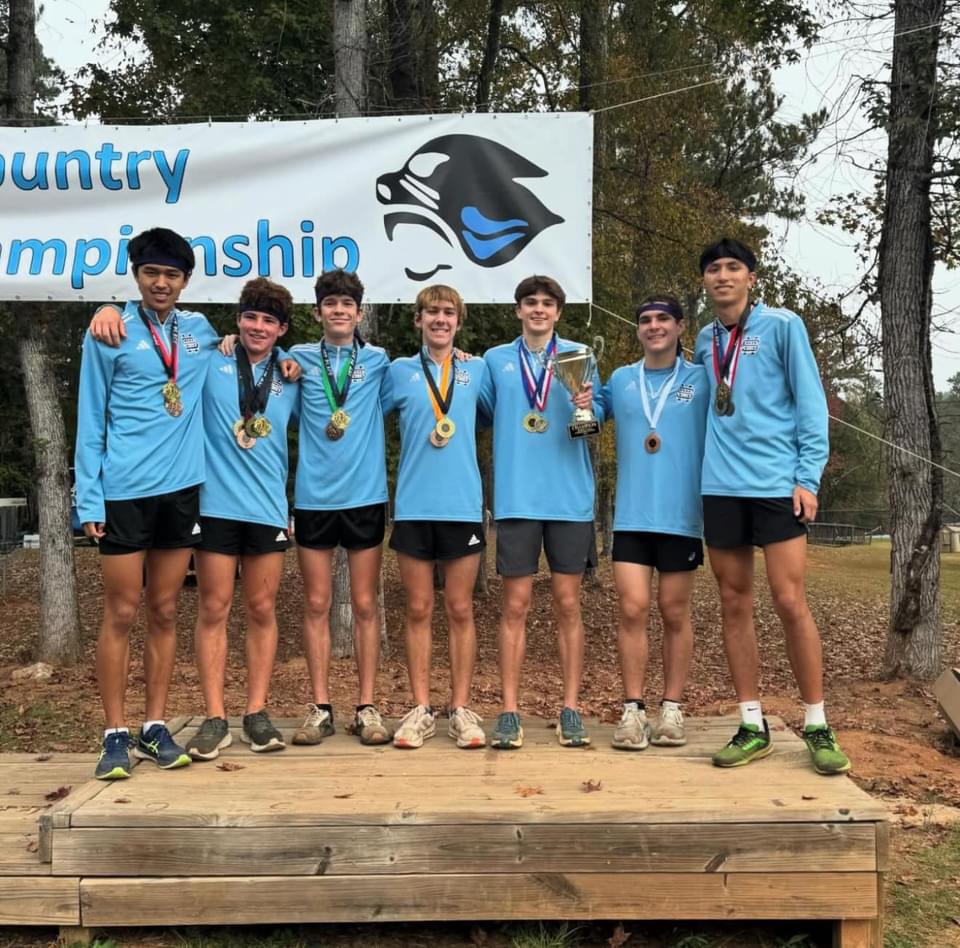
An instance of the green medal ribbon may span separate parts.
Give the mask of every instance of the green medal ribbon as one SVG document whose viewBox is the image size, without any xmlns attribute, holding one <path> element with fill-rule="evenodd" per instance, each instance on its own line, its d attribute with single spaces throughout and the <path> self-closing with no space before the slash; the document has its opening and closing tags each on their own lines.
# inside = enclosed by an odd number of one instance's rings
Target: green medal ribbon
<svg viewBox="0 0 960 948">
<path fill-rule="evenodd" d="M 358 353 L 358 344 L 354 342 L 349 360 L 344 363 L 340 370 L 338 379 L 334 380 L 334 375 L 325 343 L 322 339 L 320 345 L 324 371 L 320 377 L 332 413 L 345 404 L 352 378 L 352 372 L 355 365 Z"/>
</svg>

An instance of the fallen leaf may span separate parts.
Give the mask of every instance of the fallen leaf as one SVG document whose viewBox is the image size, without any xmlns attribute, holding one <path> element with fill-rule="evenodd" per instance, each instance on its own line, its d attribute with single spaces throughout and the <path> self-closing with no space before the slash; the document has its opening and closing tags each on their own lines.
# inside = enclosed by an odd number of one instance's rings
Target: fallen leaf
<svg viewBox="0 0 960 948">
<path fill-rule="evenodd" d="M 65 798 L 72 791 L 72 786 L 60 786 L 60 787 L 46 794 L 44 798 L 48 801 L 56 801 Z"/>
<path fill-rule="evenodd" d="M 811 795 L 803 795 L 802 794 L 801 799 L 805 801 L 812 801 L 816 799 L 816 797 Z"/>
<path fill-rule="evenodd" d="M 612 948 L 622 948 L 631 937 L 632 933 L 626 932 L 622 923 L 618 923 L 612 935 L 608 940 L 608 945 Z"/>
<path fill-rule="evenodd" d="M 217 766 L 217 768 L 222 771 L 229 772 L 238 771 L 244 769 L 243 765 L 235 763 L 231 761 L 223 760 Z"/>
<path fill-rule="evenodd" d="M 582 791 L 587 793 L 596 792 L 602 790 L 602 780 L 595 781 L 590 779 L 581 783 Z"/>
<path fill-rule="evenodd" d="M 17 788 L 12 788 L 7 791 L 8 796 L 9 795 L 20 795 L 21 791 Z"/>
<path fill-rule="evenodd" d="M 52 758 L 52 754 L 48 753 L 42 753 L 37 755 L 34 759 L 38 762 L 44 762 L 48 761 Z"/>
<path fill-rule="evenodd" d="M 30 839 L 26 846 L 26 851 L 33 853 L 36 853 L 38 850 L 38 841 Z"/>
<path fill-rule="evenodd" d="M 518 785 L 515 792 L 522 797 L 529 797 L 535 795 L 542 795 L 544 792 L 543 788 L 539 786 Z"/>
<path fill-rule="evenodd" d="M 352 792 L 348 793 L 340 794 L 334 794 L 334 799 L 345 799 L 349 798 L 353 796 Z"/>
<path fill-rule="evenodd" d="M 121 804 L 127 804 L 131 802 L 130 798 L 122 797 L 114 799 L 114 803 Z"/>
</svg>

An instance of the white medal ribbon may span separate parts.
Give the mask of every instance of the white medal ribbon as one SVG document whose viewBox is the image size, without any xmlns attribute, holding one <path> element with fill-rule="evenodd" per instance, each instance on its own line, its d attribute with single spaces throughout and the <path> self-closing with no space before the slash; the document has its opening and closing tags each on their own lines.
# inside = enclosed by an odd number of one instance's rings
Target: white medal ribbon
<svg viewBox="0 0 960 948">
<path fill-rule="evenodd" d="M 670 393 L 679 373 L 682 359 L 678 356 L 675 363 L 674 371 L 661 387 L 655 410 L 651 416 L 650 403 L 645 376 L 644 361 L 640 362 L 639 369 L 640 387 L 642 407 L 651 431 L 655 431 Z"/>
</svg>

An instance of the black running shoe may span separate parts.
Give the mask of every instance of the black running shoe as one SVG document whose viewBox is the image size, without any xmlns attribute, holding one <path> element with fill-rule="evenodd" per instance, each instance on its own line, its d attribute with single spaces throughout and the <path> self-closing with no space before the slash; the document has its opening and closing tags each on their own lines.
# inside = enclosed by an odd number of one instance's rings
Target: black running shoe
<svg viewBox="0 0 960 948">
<path fill-rule="evenodd" d="M 254 713 L 244 715 L 241 736 L 243 742 L 249 744 L 253 752 L 265 752 L 283 750 L 286 746 L 281 734 L 272 724 L 266 711 L 262 710 Z"/>
</svg>

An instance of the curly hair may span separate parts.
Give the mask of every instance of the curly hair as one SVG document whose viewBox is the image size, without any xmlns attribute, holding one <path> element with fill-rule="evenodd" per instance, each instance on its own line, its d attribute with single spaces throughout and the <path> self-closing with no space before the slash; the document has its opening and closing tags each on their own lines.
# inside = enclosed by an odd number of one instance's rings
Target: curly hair
<svg viewBox="0 0 960 948">
<path fill-rule="evenodd" d="M 289 321 L 293 303 L 293 299 L 289 291 L 284 287 L 263 277 L 248 281 L 242 289 L 239 301 L 239 312 L 252 311 L 262 312 L 275 316 L 282 324 Z"/>
<path fill-rule="evenodd" d="M 359 307 L 362 302 L 364 291 L 364 286 L 355 273 L 338 268 L 333 270 L 323 272 L 317 279 L 314 288 L 318 306 L 326 296 L 350 296 Z"/>
</svg>

